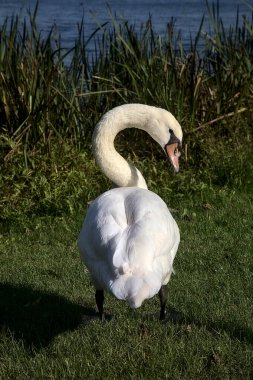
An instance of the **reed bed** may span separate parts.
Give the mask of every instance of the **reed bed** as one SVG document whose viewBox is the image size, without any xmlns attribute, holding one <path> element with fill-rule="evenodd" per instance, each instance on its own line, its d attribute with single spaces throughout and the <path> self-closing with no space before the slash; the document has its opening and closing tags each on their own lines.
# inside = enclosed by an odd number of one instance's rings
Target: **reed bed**
<svg viewBox="0 0 253 380">
<path fill-rule="evenodd" d="M 54 26 L 45 37 L 38 28 L 36 22 L 38 3 L 33 13 L 28 13 L 28 21 L 19 16 L 8 19 L 0 26 L 0 125 L 1 199 L 0 204 L 2 219 L 23 212 L 42 212 L 59 213 L 73 210 L 80 198 L 89 197 L 90 191 L 86 185 L 91 180 L 95 188 L 105 188 L 109 185 L 95 169 L 90 152 L 90 138 L 94 125 L 105 112 L 116 105 L 132 102 L 139 102 L 166 108 L 174 114 L 183 126 L 184 134 L 184 145 L 182 159 L 182 173 L 180 179 L 171 177 L 169 188 L 172 193 L 174 188 L 178 194 L 201 191 L 205 188 L 211 189 L 215 186 L 251 187 L 250 173 L 253 165 L 251 161 L 253 126 L 252 108 L 253 98 L 253 18 L 241 20 L 238 13 L 236 25 L 226 30 L 219 15 L 219 4 L 207 6 L 212 29 L 210 33 L 203 31 L 203 19 L 196 37 L 192 39 L 190 49 L 185 50 L 180 33 L 172 20 L 167 26 L 163 37 L 156 34 L 150 18 L 140 30 L 123 20 L 111 15 L 111 22 L 100 26 L 89 38 L 85 38 L 83 21 L 78 27 L 74 48 L 66 51 Z M 159 184 L 165 167 L 162 156 L 153 143 L 146 144 L 146 137 L 138 132 L 127 133 L 118 145 L 118 149 L 125 152 L 131 158 L 135 157 L 144 172 Z M 92 41 L 95 49 L 92 53 L 88 53 L 87 46 Z M 149 166 L 141 162 L 149 154 Z M 150 179 L 150 187 L 155 186 Z"/>
</svg>

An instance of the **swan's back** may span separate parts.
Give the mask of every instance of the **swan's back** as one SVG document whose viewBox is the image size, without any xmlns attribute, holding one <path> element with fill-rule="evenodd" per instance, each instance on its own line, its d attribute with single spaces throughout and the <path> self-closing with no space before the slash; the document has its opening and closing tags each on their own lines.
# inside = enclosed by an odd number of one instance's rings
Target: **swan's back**
<svg viewBox="0 0 253 380">
<path fill-rule="evenodd" d="M 168 282 L 173 269 L 172 265 L 180 240 L 178 228 L 166 205 L 158 195 L 146 189 L 126 187 L 109 190 L 96 199 L 89 208 L 79 238 L 79 247 L 82 258 L 90 272 L 94 283 L 97 289 L 104 289 L 114 294 L 117 298 L 126 300 L 131 307 L 139 307 L 145 299 L 152 297 Z"/>
</svg>

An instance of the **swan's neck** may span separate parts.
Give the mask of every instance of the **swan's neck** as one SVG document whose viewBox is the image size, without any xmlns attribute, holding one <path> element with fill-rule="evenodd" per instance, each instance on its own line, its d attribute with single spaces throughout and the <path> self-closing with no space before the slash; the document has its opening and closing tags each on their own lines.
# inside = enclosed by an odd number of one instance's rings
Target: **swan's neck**
<svg viewBox="0 0 253 380">
<path fill-rule="evenodd" d="M 114 141 L 117 134 L 121 131 L 127 128 L 136 128 L 144 130 L 156 141 L 164 148 L 170 137 L 170 128 L 177 130 L 177 137 L 182 141 L 182 131 L 180 126 L 176 119 L 168 111 L 158 108 L 150 106 L 138 104 L 130 104 L 121 106 L 115 108 L 105 114 L 95 128 L 93 135 L 93 151 L 95 158 L 97 164 L 109 179 L 118 187 L 136 187 L 147 188 L 145 180 L 137 168 L 127 162 L 114 148 Z"/>
<path fill-rule="evenodd" d="M 124 129 L 134 127 L 141 129 L 142 124 L 133 125 L 126 120 L 110 117 L 110 111 L 101 120 L 96 126 L 93 135 L 93 154 L 94 154 L 96 163 L 110 180 L 118 187 L 134 187 L 147 188 L 146 181 L 138 169 L 134 166 L 126 161 L 116 150 L 114 146 L 114 141 L 117 134 Z"/>
</svg>

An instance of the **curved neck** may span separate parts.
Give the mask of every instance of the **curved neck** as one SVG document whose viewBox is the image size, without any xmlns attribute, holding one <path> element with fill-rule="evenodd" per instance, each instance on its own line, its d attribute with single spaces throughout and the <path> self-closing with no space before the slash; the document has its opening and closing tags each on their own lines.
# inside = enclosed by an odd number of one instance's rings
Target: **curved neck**
<svg viewBox="0 0 253 380">
<path fill-rule="evenodd" d="M 150 106 L 141 104 L 127 104 L 115 108 L 105 114 L 95 128 L 93 135 L 93 151 L 95 158 L 97 164 L 105 174 L 116 186 L 123 187 L 127 187 L 132 186 L 136 187 L 147 188 L 145 180 L 137 168 L 127 162 L 114 148 L 114 141 L 117 134 L 121 131 L 127 128 L 136 128 L 144 130 L 156 141 L 161 145 L 163 149 L 170 138 L 170 128 L 176 130 L 178 139 L 182 141 L 182 131 L 179 124 L 172 114 L 167 111 L 160 108 Z"/>
<path fill-rule="evenodd" d="M 125 124 L 120 124 L 116 123 L 112 125 L 111 121 L 102 119 L 95 129 L 93 134 L 92 145 L 96 163 L 110 180 L 118 187 L 135 187 L 148 188 L 144 178 L 138 169 L 134 166 L 126 161 L 116 150 L 114 146 L 114 141 L 117 134 L 121 131 L 129 127 Z"/>
</svg>

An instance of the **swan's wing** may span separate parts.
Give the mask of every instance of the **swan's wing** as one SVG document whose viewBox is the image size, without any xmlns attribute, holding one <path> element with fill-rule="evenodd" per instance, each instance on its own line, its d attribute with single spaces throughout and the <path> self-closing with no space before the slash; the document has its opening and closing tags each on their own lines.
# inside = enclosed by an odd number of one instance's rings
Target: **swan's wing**
<svg viewBox="0 0 253 380">
<path fill-rule="evenodd" d="M 89 208 L 80 233 L 78 243 L 81 257 L 91 273 L 95 286 L 108 289 L 108 284 L 115 275 L 115 269 L 113 265 L 113 257 L 122 233 L 125 229 L 127 225 L 127 221 L 125 212 L 124 201 L 122 194 L 118 192 L 118 189 L 113 189 L 103 194 L 92 202 Z"/>
<path fill-rule="evenodd" d="M 96 285 L 109 290 L 119 298 L 126 298 L 130 287 L 133 294 L 133 288 L 140 289 L 138 283 L 144 279 L 151 289 L 147 290 L 145 298 L 151 297 L 158 292 L 161 284 L 168 282 L 172 269 L 172 265 L 179 241 L 179 233 L 177 225 L 164 202 L 155 194 L 145 189 L 133 188 L 120 188 L 108 191 L 94 201 L 88 211 L 79 239 L 79 246 L 82 257 L 91 273 Z M 134 282 L 130 282 L 130 277 L 135 278 Z"/>
</svg>

